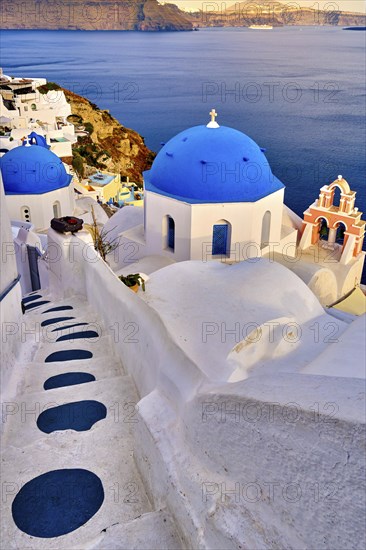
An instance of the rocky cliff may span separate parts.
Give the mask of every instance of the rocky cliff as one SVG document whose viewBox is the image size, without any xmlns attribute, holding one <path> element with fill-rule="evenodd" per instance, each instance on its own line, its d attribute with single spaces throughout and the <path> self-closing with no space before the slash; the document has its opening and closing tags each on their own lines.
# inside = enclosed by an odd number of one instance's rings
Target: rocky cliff
<svg viewBox="0 0 366 550">
<path fill-rule="evenodd" d="M 81 167 L 81 173 L 87 174 L 90 167 L 96 168 L 113 172 L 129 177 L 131 181 L 142 183 L 142 172 L 150 168 L 155 154 L 146 147 L 143 137 L 133 130 L 123 127 L 107 110 L 102 110 L 86 99 L 66 89 L 62 88 L 74 114 L 68 119 L 75 124 L 77 130 L 80 134 L 77 142 L 73 147 L 74 159 L 64 159 L 71 163 L 75 158 Z M 48 88 L 53 87 L 52 83 L 48 83 Z"/>
<path fill-rule="evenodd" d="M 61 1 L 55 0 L 0 0 L 0 23 L 2 29 L 48 29 L 55 30 L 59 29 L 82 30 L 126 30 L 149 31 L 180 31 L 192 29 L 192 24 L 189 16 L 180 10 L 173 4 L 161 4 L 156 0 L 65 0 Z"/>
<path fill-rule="evenodd" d="M 194 27 L 248 27 L 254 24 L 265 24 L 275 26 L 293 25 L 312 26 L 324 25 L 343 26 L 365 26 L 366 22 L 366 16 L 360 13 L 344 12 L 338 10 L 336 3 L 329 3 L 328 8 L 323 10 L 310 8 L 301 7 L 293 2 L 286 4 L 279 2 L 268 0 L 250 0 L 243 2 L 238 2 L 226 9 L 226 5 L 217 3 L 207 4 L 207 9 L 194 13 L 190 14 Z"/>
</svg>

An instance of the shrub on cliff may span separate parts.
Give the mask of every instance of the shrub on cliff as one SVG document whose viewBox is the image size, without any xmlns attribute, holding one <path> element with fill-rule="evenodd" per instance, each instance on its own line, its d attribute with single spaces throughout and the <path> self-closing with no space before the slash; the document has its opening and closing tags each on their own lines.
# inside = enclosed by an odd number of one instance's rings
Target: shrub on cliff
<svg viewBox="0 0 366 550">
<path fill-rule="evenodd" d="M 92 134 L 94 130 L 94 125 L 89 122 L 85 122 L 84 125 L 85 131 L 89 133 L 90 135 Z"/>
<path fill-rule="evenodd" d="M 84 162 L 82 157 L 76 152 L 74 152 L 73 158 L 72 165 L 79 179 L 83 179 L 84 175 Z"/>
<path fill-rule="evenodd" d="M 38 91 L 42 94 L 46 94 L 50 91 L 57 90 L 61 90 L 61 87 L 57 84 L 53 82 L 47 82 L 47 83 L 43 85 L 38 87 Z"/>
</svg>

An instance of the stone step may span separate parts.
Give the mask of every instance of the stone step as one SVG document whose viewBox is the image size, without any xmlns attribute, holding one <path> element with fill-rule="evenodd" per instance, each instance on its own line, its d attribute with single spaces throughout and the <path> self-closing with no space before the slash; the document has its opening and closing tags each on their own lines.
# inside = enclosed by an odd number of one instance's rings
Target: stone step
<svg viewBox="0 0 366 550">
<path fill-rule="evenodd" d="M 46 380 L 53 376 L 70 372 L 83 372 L 92 374 L 98 380 L 102 380 L 108 378 L 112 378 L 126 375 L 119 358 L 109 357 L 101 357 L 84 360 L 64 362 L 43 363 L 28 363 L 24 365 L 24 374 L 17 388 L 17 395 L 29 392 L 43 391 L 43 385 Z"/>
<path fill-rule="evenodd" d="M 53 305 L 55 304 L 50 304 L 50 308 L 43 307 L 37 308 L 30 312 L 26 312 L 24 315 L 24 321 L 28 324 L 33 323 L 37 323 L 41 324 L 43 321 L 54 318 L 63 317 L 72 317 L 80 319 L 82 318 L 83 321 L 96 322 L 99 318 L 97 314 L 86 304 L 81 305 L 72 309 L 59 310 L 47 312 L 47 309 L 51 309 L 58 306 Z M 69 302 L 63 305 L 67 306 L 66 307 L 71 305 Z"/>
<path fill-rule="evenodd" d="M 51 343 L 46 342 L 42 342 L 35 354 L 33 360 L 36 362 L 46 362 L 46 360 L 50 355 L 60 351 L 71 350 L 80 350 L 89 351 L 93 354 L 93 358 L 103 357 L 108 358 L 115 358 L 115 351 L 112 339 L 110 336 L 101 336 L 103 337 L 88 338 L 84 338 Z M 65 364 L 71 362 L 69 359 Z"/>
<path fill-rule="evenodd" d="M 19 379 L 16 398 L 3 409 L 4 434 L 2 440 L 2 473 L 5 483 L 1 505 L 2 548 L 26 548 L 50 550 L 64 548 L 79 550 L 96 549 L 184 549 L 172 517 L 164 509 L 154 512 L 136 466 L 134 456 L 135 430 L 138 426 L 138 397 L 133 380 L 125 372 L 114 347 L 115 327 L 105 330 L 97 315 L 83 299 L 78 297 L 53 301 L 46 292 L 42 292 L 42 299 L 51 299 L 50 303 L 25 313 L 23 318 L 25 331 L 20 359 L 17 364 Z M 104 499 L 100 508 L 85 524 L 70 533 L 52 538 L 42 538 L 29 535 L 18 528 L 12 516 L 12 502 L 22 486 L 43 474 L 65 469 L 69 471 L 75 469 L 87 470 L 99 477 L 103 487 Z M 94 375 L 95 381 L 45 390 L 44 384 L 50 377 L 78 372 Z M 91 351 L 94 357 L 80 360 L 44 362 L 51 353 L 76 349 Z M 57 336 L 85 331 L 95 329 L 99 337 L 68 340 L 56 342 Z M 40 507 L 37 499 L 48 498 L 47 492 L 35 495 L 26 513 L 32 517 L 33 507 Z M 46 313 L 42 312 L 60 305 L 71 305 L 74 309 Z M 42 327 L 41 322 L 59 317 L 73 318 Z M 50 414 L 51 421 L 39 427 L 36 421 Z M 79 322 L 89 324 L 64 330 L 52 331 Z M 57 507 L 67 506 L 61 499 Z M 46 501 L 52 509 L 52 499 Z M 71 408 L 79 402 L 78 409 Z"/>
<path fill-rule="evenodd" d="M 135 464 L 133 454 L 133 439 L 126 434 L 127 430 L 110 429 L 106 424 L 101 424 L 88 432 L 70 432 L 51 434 L 28 445 L 24 444 L 20 449 L 8 445 L 2 456 L 2 473 L 4 481 L 0 516 L 2 535 L 2 548 L 11 549 L 30 549 L 35 550 L 72 549 L 79 550 L 86 547 L 84 541 L 97 539 L 104 529 L 113 524 L 124 524 L 143 514 L 150 512 L 152 508 Z M 78 529 L 67 534 L 53 538 L 39 538 L 30 536 L 16 527 L 12 515 L 12 503 L 20 488 L 34 478 L 50 471 L 78 468 L 92 472 L 100 478 L 104 491 L 104 500 L 101 507 L 93 517 Z M 35 496 L 35 505 L 38 498 L 42 498 L 42 493 Z M 64 503 L 60 502 L 61 509 Z"/>
<path fill-rule="evenodd" d="M 28 318 L 41 315 L 44 316 L 50 313 L 58 313 L 54 312 L 44 313 L 51 309 L 58 308 L 71 305 L 72 309 L 62 311 L 81 311 L 84 309 L 88 309 L 91 313 L 93 311 L 85 298 L 81 296 L 76 296 L 67 298 L 63 298 L 58 300 L 52 299 L 54 298 L 45 292 L 42 297 L 25 305 L 29 305 L 30 303 L 35 304 L 36 307 L 26 310 L 24 316 Z M 48 303 L 42 305 L 36 306 L 37 303 L 42 301 L 48 301 Z M 37 293 L 37 294 L 41 295 L 41 293 Z"/>
<path fill-rule="evenodd" d="M 97 429 L 104 439 L 109 437 L 118 448 L 120 438 L 128 438 L 138 421 L 138 399 L 133 382 L 129 376 L 117 376 L 119 377 L 105 379 L 84 384 L 53 389 L 51 390 L 24 394 L 11 403 L 7 403 L 3 411 L 3 421 L 6 425 L 2 441 L 3 449 L 8 445 L 14 448 L 23 449 L 33 444 L 52 441 L 55 448 L 73 447 L 73 440 L 77 437 L 78 441 L 84 441 L 91 437 Z M 79 432 L 73 429 L 62 430 L 45 433 L 38 428 L 37 421 L 42 414 L 49 409 L 75 402 L 82 402 L 95 401 L 105 406 L 106 417 L 99 420 L 91 426 L 89 430 Z M 52 418 L 56 421 L 60 420 L 69 422 L 76 418 L 89 422 L 94 416 L 97 405 L 86 403 L 80 405 L 80 410 L 76 413 L 59 409 L 52 412 Z"/>
<path fill-rule="evenodd" d="M 55 343 L 59 337 L 68 334 L 90 330 L 97 332 L 99 336 L 106 336 L 110 334 L 115 338 L 121 337 L 120 332 L 114 327 L 110 327 L 108 332 L 104 327 L 97 314 L 91 308 L 85 300 L 77 298 L 73 298 L 48 304 L 25 313 L 20 327 L 22 340 L 28 347 L 32 345 L 34 346 L 40 343 Z M 43 313 L 49 309 L 63 305 L 72 306 L 74 309 Z M 79 323 L 88 323 L 85 325 L 73 326 Z M 66 329 L 62 327 L 71 327 Z M 130 333 L 125 331 L 127 335 Z"/>
<path fill-rule="evenodd" d="M 147 513 L 125 524 L 116 524 L 106 528 L 106 531 L 101 534 L 97 541 L 92 541 L 84 547 L 88 550 L 149 550 L 153 549 L 166 550 L 183 550 L 185 547 L 178 532 L 175 522 L 169 513 L 165 509 Z"/>
</svg>

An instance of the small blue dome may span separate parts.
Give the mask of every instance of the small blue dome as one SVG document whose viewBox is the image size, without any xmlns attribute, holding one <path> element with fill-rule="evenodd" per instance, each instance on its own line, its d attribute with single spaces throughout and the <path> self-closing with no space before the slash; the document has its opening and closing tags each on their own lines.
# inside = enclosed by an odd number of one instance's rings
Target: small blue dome
<svg viewBox="0 0 366 550">
<path fill-rule="evenodd" d="M 72 176 L 66 172 L 65 168 L 60 158 L 44 146 L 32 145 L 28 146 L 20 146 L 13 149 L 0 158 L 0 166 L 6 195 L 26 195 L 41 194 L 56 190 L 67 186 L 71 183 Z"/>
<path fill-rule="evenodd" d="M 29 142 L 31 144 L 33 144 L 45 147 L 45 148 L 50 149 L 50 146 L 48 145 L 46 140 L 44 136 L 40 135 L 35 132 L 31 132 L 28 136 Z M 25 140 L 22 145 L 26 146 L 27 141 Z"/>
<path fill-rule="evenodd" d="M 144 172 L 145 188 L 151 191 L 187 202 L 192 203 L 254 202 L 284 187 L 280 180 L 273 175 L 263 151 L 253 140 L 243 133 L 234 129 L 223 126 L 211 128 L 203 125 L 190 128 L 180 133 L 166 143 L 156 157 L 150 170 Z"/>
</svg>

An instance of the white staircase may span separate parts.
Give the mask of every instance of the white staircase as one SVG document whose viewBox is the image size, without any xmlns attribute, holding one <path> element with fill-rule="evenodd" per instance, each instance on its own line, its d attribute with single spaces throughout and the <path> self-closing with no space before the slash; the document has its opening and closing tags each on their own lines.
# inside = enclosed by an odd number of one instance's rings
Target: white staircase
<svg viewBox="0 0 366 550">
<path fill-rule="evenodd" d="M 2 548 L 87 549 L 179 549 L 184 547 L 172 518 L 166 510 L 154 510 L 136 467 L 134 457 L 134 430 L 139 419 L 136 414 L 139 399 L 132 379 L 126 374 L 115 352 L 113 341 L 89 306 L 77 297 L 47 304 L 24 313 L 24 349 L 13 375 L 17 377 L 17 397 L 3 407 L 2 471 L 3 489 L 1 524 Z M 104 502 L 94 516 L 79 528 L 64 535 L 52 538 L 39 538 L 28 535 L 17 527 L 12 516 L 12 502 L 23 485 L 40 475 L 53 470 L 75 468 L 90 470 L 100 478 L 104 491 Z M 37 418 L 43 411 L 68 403 L 95 399 L 107 408 L 107 415 L 86 431 L 67 430 L 44 433 L 37 426 Z M 69 372 L 88 372 L 97 379 L 91 382 L 45 390 L 42 385 L 50 377 Z M 56 351 L 73 349 L 90 350 L 94 356 L 89 359 L 45 363 L 47 356 Z M 92 339 L 79 339 L 55 342 L 60 334 L 72 334 L 82 330 L 96 330 L 100 336 Z M 75 318 L 42 328 L 41 323 L 45 320 L 65 316 Z M 72 305 L 72 310 L 41 313 L 59 305 Z M 69 325 L 81 322 L 89 324 L 65 329 Z"/>
</svg>

